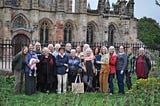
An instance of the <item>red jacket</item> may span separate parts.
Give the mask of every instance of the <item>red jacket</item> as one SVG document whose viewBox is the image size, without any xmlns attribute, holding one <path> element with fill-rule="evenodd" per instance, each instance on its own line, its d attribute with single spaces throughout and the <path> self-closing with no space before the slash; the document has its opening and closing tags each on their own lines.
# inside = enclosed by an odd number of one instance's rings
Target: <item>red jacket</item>
<svg viewBox="0 0 160 106">
<path fill-rule="evenodd" d="M 110 69 L 110 74 L 116 73 L 116 67 L 117 55 L 114 53 L 110 53 L 109 65 Z"/>
</svg>

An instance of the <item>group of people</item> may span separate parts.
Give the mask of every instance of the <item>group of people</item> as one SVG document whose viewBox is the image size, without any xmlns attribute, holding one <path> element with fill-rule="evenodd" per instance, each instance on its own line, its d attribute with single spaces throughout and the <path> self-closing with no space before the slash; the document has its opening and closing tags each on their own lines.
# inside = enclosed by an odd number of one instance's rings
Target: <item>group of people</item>
<svg viewBox="0 0 160 106">
<path fill-rule="evenodd" d="M 117 54 L 113 45 L 108 48 L 104 46 L 100 47 L 93 47 L 93 51 L 88 44 L 84 44 L 83 47 L 79 46 L 73 49 L 71 43 L 67 43 L 64 48 L 58 43 L 53 46 L 53 44 L 49 44 L 48 47 L 44 47 L 41 51 L 41 44 L 37 41 L 34 46 L 30 43 L 28 47 L 27 46 L 23 47 L 22 51 L 16 54 L 13 59 L 12 63 L 12 67 L 14 72 L 15 78 L 15 85 L 14 92 L 17 94 L 22 92 L 23 77 L 25 73 L 25 94 L 29 95 L 33 94 L 37 91 L 44 92 L 54 92 L 59 94 L 68 92 L 67 91 L 75 81 L 78 74 L 83 82 L 85 91 L 89 92 L 93 92 L 100 91 L 104 93 L 108 92 L 112 95 L 114 93 L 114 89 L 113 80 L 116 74 L 119 90 L 118 93 L 120 94 L 124 94 L 124 76 L 126 76 L 126 82 L 128 89 L 132 89 L 131 77 L 135 69 L 136 71 L 137 79 L 144 78 L 148 78 L 149 71 L 151 68 L 151 64 L 149 58 L 145 55 L 144 48 L 139 48 L 139 54 L 136 58 L 133 53 L 131 47 L 127 48 L 127 52 L 126 54 L 123 46 L 119 46 L 119 51 Z"/>
</svg>

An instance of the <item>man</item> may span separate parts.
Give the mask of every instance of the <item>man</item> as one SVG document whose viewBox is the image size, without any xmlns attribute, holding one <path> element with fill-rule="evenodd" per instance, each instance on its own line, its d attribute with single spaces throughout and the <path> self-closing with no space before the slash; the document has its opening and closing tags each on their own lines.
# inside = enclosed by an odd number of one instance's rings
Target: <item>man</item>
<svg viewBox="0 0 160 106">
<path fill-rule="evenodd" d="M 119 53 L 117 55 L 116 72 L 116 74 L 118 82 L 118 86 L 119 90 L 118 93 L 120 94 L 124 94 L 124 72 L 126 71 L 127 61 L 127 56 L 125 52 L 124 53 L 124 48 L 125 47 L 121 46 L 119 48 Z"/>
</svg>

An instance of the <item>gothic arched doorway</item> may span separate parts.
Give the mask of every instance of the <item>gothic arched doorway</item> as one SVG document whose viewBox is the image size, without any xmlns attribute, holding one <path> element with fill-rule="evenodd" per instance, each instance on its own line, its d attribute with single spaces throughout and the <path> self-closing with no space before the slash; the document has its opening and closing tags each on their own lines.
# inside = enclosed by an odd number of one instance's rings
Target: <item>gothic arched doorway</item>
<svg viewBox="0 0 160 106">
<path fill-rule="evenodd" d="M 30 42 L 30 39 L 24 34 L 17 34 L 17 35 L 13 37 L 12 41 L 13 49 L 13 55 L 14 55 L 19 52 L 20 52 L 23 46 L 27 46 Z"/>
<path fill-rule="evenodd" d="M 112 25 L 109 25 L 108 30 L 108 41 L 109 45 L 113 45 L 114 41 L 114 36 L 116 28 L 115 29 L 114 25 L 110 24 Z"/>
</svg>

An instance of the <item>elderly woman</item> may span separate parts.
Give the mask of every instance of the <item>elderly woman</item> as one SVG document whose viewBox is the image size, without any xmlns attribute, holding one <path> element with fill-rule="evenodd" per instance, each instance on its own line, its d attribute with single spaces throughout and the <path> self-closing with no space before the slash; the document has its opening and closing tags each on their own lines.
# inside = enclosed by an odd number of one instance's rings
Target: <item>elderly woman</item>
<svg viewBox="0 0 160 106">
<path fill-rule="evenodd" d="M 87 48 L 85 54 L 84 58 L 84 62 L 82 64 L 84 65 L 82 67 L 84 72 L 83 75 L 83 81 L 85 85 L 85 91 L 93 91 L 93 87 L 92 84 L 94 73 L 96 73 L 96 70 L 94 64 L 94 59 L 92 55 L 93 55 L 91 48 Z"/>
<path fill-rule="evenodd" d="M 44 47 L 42 51 L 43 52 L 42 56 L 40 60 L 40 73 L 39 71 L 40 75 L 39 74 L 40 78 L 40 88 L 41 92 L 56 92 L 56 84 L 55 86 L 56 82 L 56 66 L 55 57 L 50 54 L 50 50 L 46 47 Z"/>
<path fill-rule="evenodd" d="M 57 93 L 60 94 L 63 92 L 63 93 L 66 93 L 67 77 L 68 75 L 67 71 L 68 73 L 68 57 L 65 53 L 65 49 L 61 47 L 60 49 L 59 47 L 59 53 L 56 57 L 56 62 L 57 70 L 56 68 L 57 72 L 57 76 L 58 84 L 58 89 Z M 62 90 L 63 87 L 63 91 Z"/>
<path fill-rule="evenodd" d="M 79 57 L 76 56 L 76 50 L 75 49 L 71 49 L 71 56 L 69 56 L 68 63 L 69 72 L 68 75 L 69 83 L 70 87 L 72 82 L 73 83 L 74 82 L 76 77 L 79 72 L 80 74 L 81 66 Z"/>
<path fill-rule="evenodd" d="M 136 61 L 136 71 L 137 79 L 142 79 L 140 78 L 145 79 L 149 78 L 148 77 L 149 72 L 151 68 L 151 63 L 149 59 L 145 54 L 144 52 L 144 48 L 140 48 L 139 51 L 139 55 Z"/>
<path fill-rule="evenodd" d="M 28 52 L 28 47 L 24 46 L 22 50 L 23 51 L 21 51 L 14 56 L 12 63 L 12 68 L 14 72 L 15 80 L 15 84 L 14 93 L 17 94 L 21 93 L 22 89 L 23 79 L 24 75 L 25 61 L 26 55 Z"/>
<path fill-rule="evenodd" d="M 104 45 L 101 49 L 101 61 L 97 61 L 98 64 L 101 64 L 100 77 L 100 88 L 101 92 L 106 93 L 108 89 L 108 83 L 109 69 L 109 54 L 107 53 L 107 49 Z"/>
</svg>

